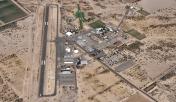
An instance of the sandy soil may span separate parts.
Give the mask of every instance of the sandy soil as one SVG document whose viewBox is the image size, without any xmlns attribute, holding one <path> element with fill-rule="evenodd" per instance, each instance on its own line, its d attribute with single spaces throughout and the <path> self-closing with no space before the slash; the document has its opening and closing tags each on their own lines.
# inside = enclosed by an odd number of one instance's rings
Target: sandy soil
<svg viewBox="0 0 176 102">
<path fill-rule="evenodd" d="M 130 13 L 127 18 L 124 22 L 121 29 L 128 30 L 133 28 L 146 35 L 146 38 L 140 41 L 141 42 L 145 44 L 141 46 L 141 50 L 140 53 L 139 53 L 134 56 L 137 62 L 137 67 L 131 68 L 122 73 L 123 77 L 124 76 L 132 82 L 137 86 L 139 87 L 143 87 L 150 82 L 155 79 L 162 73 L 171 68 L 171 66 L 175 65 L 175 63 L 176 55 L 175 57 L 176 52 L 175 43 L 176 45 L 175 39 L 176 35 L 175 37 L 176 23 L 175 25 L 176 18 L 175 14 L 176 10 L 173 7 L 169 8 L 158 9 L 154 11 L 150 12 L 151 13 L 149 16 L 139 19 L 140 14 L 133 12 Z M 86 14 L 86 17 L 91 18 L 100 19 L 106 23 L 111 23 L 117 26 L 125 11 L 125 4 L 115 0 L 88 0 L 90 1 L 80 2 L 81 8 Z M 74 18 L 74 16 L 71 16 L 74 11 L 76 11 L 75 6 L 71 3 L 68 2 L 64 4 L 71 5 L 73 5 L 66 9 L 66 10 L 69 17 Z M 141 7 L 141 5 L 136 5 L 135 3 L 133 4 L 128 4 L 134 6 Z M 168 101 L 166 97 L 167 97 L 167 95 L 163 96 L 163 97 L 166 102 Z M 72 25 L 77 25 L 78 21 L 74 21 Z M 161 101 L 163 99 L 159 99 L 159 97 L 154 97 L 157 99 Z M 85 23 L 85 26 L 87 26 L 87 23 Z"/>
<path fill-rule="evenodd" d="M 30 67 L 31 62 L 30 58 L 31 54 L 32 44 L 32 36 L 33 32 L 32 32 L 34 24 L 33 22 L 34 20 L 34 15 L 35 15 L 32 11 L 28 18 L 26 18 L 8 26 L 3 29 L 1 29 L 0 34 L 0 40 L 1 44 L 0 45 L 0 68 L 2 76 L 6 78 L 3 79 L 8 83 L 9 90 L 12 90 L 16 97 L 20 97 L 22 98 L 25 96 L 24 91 L 26 90 L 25 86 L 26 80 L 26 71 L 32 70 L 31 69 L 31 65 Z M 1 99 L 0 100 L 0 101 L 5 102 L 7 102 Z M 2 97 L 6 97 L 1 95 L 0 95 Z M 22 100 L 23 101 L 18 101 L 20 102 L 24 101 Z M 30 7 L 32 6 L 27 6 Z M 6 101 L 9 102 L 11 101 Z"/>
<path fill-rule="evenodd" d="M 31 39 L 31 35 L 32 25 L 33 25 L 31 21 L 33 20 L 33 16 L 31 16 L 27 18 L 18 22 L 15 26 L 1 31 L 0 34 L 1 38 L 0 38 L 2 43 L 1 43 L 0 47 L 1 51 L 0 52 L 1 56 L 1 60 L 0 64 L 3 65 L 5 65 L 0 68 L 1 69 L 5 77 L 6 77 L 10 80 L 6 80 L 11 84 L 12 89 L 14 89 L 16 93 L 17 92 L 19 96 L 23 96 L 21 95 L 23 92 L 23 82 L 25 74 L 26 73 L 24 73 L 27 68 L 29 68 L 29 60 L 28 60 L 30 49 Z"/>
<path fill-rule="evenodd" d="M 38 0 L 31 0 L 27 2 L 24 0 L 18 0 L 24 7 L 28 8 L 32 12 L 29 17 L 17 22 L 16 25 L 12 25 L 0 31 L 0 77 L 0 93 L 6 93 L 7 90 L 15 96 L 15 99 L 13 95 L 12 97 L 14 101 L 17 97 L 23 97 L 22 94 L 25 88 L 22 86 L 24 85 L 23 81 L 26 75 L 22 72 L 29 71 L 31 72 L 29 74 L 31 79 L 34 79 L 33 83 L 36 87 L 31 87 L 31 89 L 36 89 L 33 92 L 35 97 L 33 101 L 42 102 L 54 101 L 59 100 L 58 97 L 47 98 L 43 99 L 37 99 L 37 83 L 39 62 L 40 55 L 41 27 L 42 8 L 38 9 L 37 15 L 35 19 L 35 11 L 37 6 Z M 140 41 L 145 44 L 141 48 L 140 53 L 136 54 L 135 57 L 136 58 L 138 67 L 131 68 L 122 73 L 126 77 L 134 83 L 139 87 L 143 87 L 149 82 L 156 78 L 159 74 L 168 69 L 170 66 L 175 65 L 176 56 L 176 38 L 175 34 L 176 30 L 176 10 L 173 8 L 159 9 L 155 11 L 150 12 L 150 15 L 141 19 L 138 19 L 139 14 L 133 13 L 127 16 L 134 16 L 133 18 L 128 17 L 124 22 L 121 29 L 129 29 L 133 28 L 146 35 L 146 38 Z M 91 63 L 84 68 L 77 71 L 78 75 L 77 77 L 78 81 L 78 102 L 101 102 L 108 101 L 117 102 L 130 96 L 134 94 L 135 90 L 132 89 L 121 80 L 105 69 L 98 63 L 90 59 Z M 86 18 L 100 19 L 108 24 L 111 23 L 117 26 L 122 16 L 125 11 L 125 5 L 127 4 L 122 3 L 117 0 L 86 0 L 86 2 L 80 2 L 81 9 L 85 11 Z M 174 97 L 176 88 L 175 84 L 176 80 L 175 74 L 163 80 L 159 80 L 157 86 L 148 93 L 153 96 L 160 102 L 174 102 L 176 98 Z M 63 23 L 65 28 L 73 27 L 73 25 L 78 25 L 78 20 L 74 20 L 76 19 L 73 14 L 76 10 L 76 1 L 64 0 L 63 4 L 66 6 L 64 10 L 66 13 L 62 15 L 67 19 Z M 5 98 L 8 102 L 13 100 L 8 100 L 6 94 L 1 94 L 0 96 L 5 99 L 0 98 L 0 101 L 6 102 Z M 31 57 L 32 47 L 34 43 L 34 47 L 33 51 L 35 57 Z M 31 61 L 33 61 L 33 67 L 35 66 L 36 69 L 31 69 Z M 24 95 L 27 96 L 32 96 L 30 92 Z M 92 22 L 92 21 L 84 23 L 86 28 L 88 23 Z M 36 35 L 31 36 L 34 29 Z M 131 4 L 129 5 L 140 6 L 135 4 Z M 35 76 L 30 74 L 33 71 Z M 70 19 L 73 23 L 68 22 Z M 45 1 L 50 2 L 55 0 Z M 32 85 L 31 83 L 28 85 Z"/>
<path fill-rule="evenodd" d="M 134 95 L 130 97 L 125 101 L 123 102 L 148 102 L 150 101 L 143 96 L 138 93 L 137 93 L 135 94 Z"/>
<path fill-rule="evenodd" d="M 110 72 L 99 63 L 97 61 L 91 60 L 89 65 L 88 65 L 82 69 L 77 70 L 78 89 L 78 102 L 115 102 L 119 101 L 130 96 L 134 93 L 136 91 L 124 83 L 121 79 L 115 76 L 114 75 L 114 74 Z"/>
<path fill-rule="evenodd" d="M 147 36 L 146 38 L 141 41 L 145 45 L 141 47 L 141 51 L 140 54 L 136 55 L 136 59 L 142 71 L 143 69 L 146 74 L 147 74 L 146 79 L 150 79 L 149 82 L 154 79 L 162 73 L 171 68 L 171 66 L 175 65 L 175 63 L 176 55 L 175 57 L 176 52 L 175 43 L 176 45 L 175 38 L 175 31 L 176 27 L 175 22 L 175 9 L 169 8 L 171 9 L 160 9 L 151 13 L 149 16 L 144 18 L 145 19 L 137 20 L 128 19 L 127 18 L 126 23 L 128 29 L 133 28 L 137 29 L 139 31 Z M 175 97 L 173 95 L 173 91 L 166 89 L 168 88 L 164 89 L 159 84 L 160 88 L 159 86 L 155 91 L 151 91 L 157 95 L 150 94 L 153 96 L 160 102 L 174 102 Z M 169 82 L 169 80 L 174 80 L 172 79 L 168 79 Z"/>
<path fill-rule="evenodd" d="M 20 96 L 16 94 L 17 93 L 13 91 L 15 90 L 13 90 L 11 85 L 9 84 L 11 83 L 7 83 L 9 82 L 5 79 L 8 78 L 3 76 L 3 75 L 0 75 L 0 101 L 3 102 L 22 102 L 22 98 L 18 97 Z"/>
</svg>

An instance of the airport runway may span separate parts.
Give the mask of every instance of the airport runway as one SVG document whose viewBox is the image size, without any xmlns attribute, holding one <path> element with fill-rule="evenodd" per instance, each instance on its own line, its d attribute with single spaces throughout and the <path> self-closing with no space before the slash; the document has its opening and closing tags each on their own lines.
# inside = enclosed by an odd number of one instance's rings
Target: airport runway
<svg viewBox="0 0 176 102">
<path fill-rule="evenodd" d="M 44 24 L 43 29 L 43 42 L 41 43 L 43 43 L 42 47 L 41 62 L 40 76 L 39 91 L 39 96 L 43 96 L 44 84 L 44 79 L 45 65 L 46 55 L 46 51 L 47 45 L 46 47 L 47 43 L 47 38 L 48 26 L 47 22 L 48 23 L 49 10 L 49 6 L 47 5 L 45 9 L 44 17 L 43 26 Z"/>
<path fill-rule="evenodd" d="M 58 26 L 59 20 L 58 22 L 58 17 L 60 14 L 59 9 L 59 5 L 55 4 L 47 4 L 45 8 L 44 14 L 43 27 L 42 47 L 41 56 L 40 76 L 39 89 L 39 96 L 52 96 L 56 95 L 56 88 L 57 84 L 56 80 L 57 64 L 58 66 L 57 57 L 57 42 L 58 30 Z"/>
</svg>

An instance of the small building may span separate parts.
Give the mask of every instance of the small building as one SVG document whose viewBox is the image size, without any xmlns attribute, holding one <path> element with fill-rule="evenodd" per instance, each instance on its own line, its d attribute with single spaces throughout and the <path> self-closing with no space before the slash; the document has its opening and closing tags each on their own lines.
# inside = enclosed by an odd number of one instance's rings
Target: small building
<svg viewBox="0 0 176 102">
<path fill-rule="evenodd" d="M 75 54 L 79 53 L 79 50 L 75 50 L 73 51 Z"/>
<path fill-rule="evenodd" d="M 103 28 L 96 28 L 96 34 L 100 34 L 103 33 Z"/>
<path fill-rule="evenodd" d="M 66 46 L 66 50 L 65 48 L 66 52 L 70 53 L 71 52 L 71 48 L 67 47 Z"/>
<path fill-rule="evenodd" d="M 81 60 L 80 65 L 87 65 L 88 64 L 87 60 Z"/>
<path fill-rule="evenodd" d="M 93 52 L 95 49 L 91 47 L 87 46 L 86 50 L 89 52 Z"/>
<path fill-rule="evenodd" d="M 64 64 L 74 64 L 74 62 L 72 61 L 64 61 Z"/>
<path fill-rule="evenodd" d="M 74 64 L 74 59 L 72 55 L 70 54 L 65 54 L 64 57 L 64 64 Z"/>
<path fill-rule="evenodd" d="M 65 70 L 66 71 L 62 71 L 61 74 L 71 74 L 71 71 Z"/>
<path fill-rule="evenodd" d="M 80 58 L 78 58 L 77 61 L 77 67 L 83 66 L 88 64 L 88 61 Z"/>
<path fill-rule="evenodd" d="M 65 34 L 68 36 L 72 36 L 74 34 L 71 32 L 66 32 Z"/>
</svg>

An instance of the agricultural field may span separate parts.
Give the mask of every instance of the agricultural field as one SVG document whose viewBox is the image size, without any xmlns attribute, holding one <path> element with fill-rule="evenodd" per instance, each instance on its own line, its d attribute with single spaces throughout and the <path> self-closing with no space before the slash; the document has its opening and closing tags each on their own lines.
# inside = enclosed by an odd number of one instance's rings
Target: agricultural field
<svg viewBox="0 0 176 102">
<path fill-rule="evenodd" d="M 28 12 L 23 8 L 12 1 L 10 0 L 4 0 L 0 1 L 0 13 L 1 11 L 0 20 L 0 26 L 7 24 L 11 22 L 13 22 L 21 18 L 23 18 L 28 15 Z"/>
</svg>

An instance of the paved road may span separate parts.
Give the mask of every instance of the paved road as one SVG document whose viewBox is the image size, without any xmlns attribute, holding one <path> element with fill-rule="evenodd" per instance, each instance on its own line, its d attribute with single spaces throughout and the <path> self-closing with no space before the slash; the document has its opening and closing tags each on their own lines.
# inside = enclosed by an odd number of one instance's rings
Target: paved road
<svg viewBox="0 0 176 102">
<path fill-rule="evenodd" d="M 44 84 L 44 79 L 45 65 L 46 55 L 46 51 L 47 45 L 46 47 L 47 43 L 47 36 L 48 26 L 47 21 L 48 23 L 49 10 L 49 6 L 47 5 L 45 9 L 45 15 L 44 13 L 45 18 L 44 16 L 44 21 L 43 26 L 44 24 L 43 29 L 43 44 L 41 58 L 41 63 L 40 76 L 39 91 L 39 96 L 43 96 Z"/>
<path fill-rule="evenodd" d="M 64 62 L 65 48 L 64 43 L 65 45 L 64 39 L 61 37 L 57 37 L 56 43 L 57 55 L 57 59 L 58 65 L 62 65 Z"/>
<path fill-rule="evenodd" d="M 126 11 L 124 15 L 118 25 L 117 28 L 120 28 L 121 25 L 128 14 L 130 10 L 130 8 L 126 8 Z"/>
</svg>

